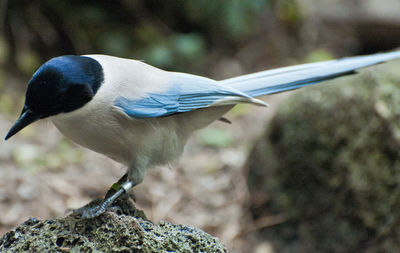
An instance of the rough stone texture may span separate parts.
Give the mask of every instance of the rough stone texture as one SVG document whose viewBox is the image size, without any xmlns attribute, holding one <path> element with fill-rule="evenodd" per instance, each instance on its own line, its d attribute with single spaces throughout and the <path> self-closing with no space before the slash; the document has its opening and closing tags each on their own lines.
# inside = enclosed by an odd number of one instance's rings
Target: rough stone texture
<svg viewBox="0 0 400 253">
<path fill-rule="evenodd" d="M 145 219 L 141 213 L 134 209 L 132 205 L 126 205 L 122 208 L 116 209 L 119 211 L 108 212 L 96 218 L 87 220 L 81 220 L 71 215 L 60 219 L 39 221 L 34 218 L 29 219 L 24 223 L 5 234 L 0 241 L 0 252 L 227 252 L 224 245 L 219 242 L 217 238 L 213 237 L 199 229 L 193 227 L 182 225 L 177 225 L 164 221 L 157 225 Z"/>
<path fill-rule="evenodd" d="M 276 214 L 284 214 L 288 219 L 282 224 L 264 229 L 259 233 L 265 240 L 272 240 L 278 252 L 400 252 L 400 84 L 400 62 L 396 61 L 365 70 L 359 75 L 342 78 L 336 81 L 303 90 L 288 99 L 279 110 L 266 130 L 264 137 L 255 146 L 248 160 L 249 172 L 248 182 L 253 199 L 268 199 L 251 206 L 255 218 Z"/>
</svg>

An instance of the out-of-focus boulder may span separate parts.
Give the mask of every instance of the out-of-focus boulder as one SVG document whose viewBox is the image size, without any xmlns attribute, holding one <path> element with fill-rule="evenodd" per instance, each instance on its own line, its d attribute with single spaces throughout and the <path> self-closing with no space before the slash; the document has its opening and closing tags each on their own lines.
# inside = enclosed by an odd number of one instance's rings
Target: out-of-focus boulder
<svg viewBox="0 0 400 253">
<path fill-rule="evenodd" d="M 266 240 L 271 240 L 280 252 L 400 252 L 400 62 L 396 61 L 364 70 L 358 75 L 342 78 L 310 88 L 304 88 L 284 102 L 266 129 L 265 134 L 255 146 L 248 159 L 249 178 L 248 183 L 253 199 L 252 211 L 255 219 L 269 215 L 282 214 L 288 218 L 282 224 L 262 229 L 259 235 Z"/>
</svg>

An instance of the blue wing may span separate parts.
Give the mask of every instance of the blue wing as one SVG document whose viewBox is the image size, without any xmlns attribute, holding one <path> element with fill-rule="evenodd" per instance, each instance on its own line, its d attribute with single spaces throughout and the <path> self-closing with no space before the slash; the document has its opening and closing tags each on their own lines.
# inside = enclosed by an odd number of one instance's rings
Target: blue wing
<svg viewBox="0 0 400 253">
<path fill-rule="evenodd" d="M 244 93 L 227 86 L 222 85 L 211 79 L 198 76 L 180 73 L 171 73 L 173 77 L 167 90 L 161 93 L 151 93 L 147 96 L 143 98 L 135 100 L 130 99 L 120 96 L 114 101 L 114 105 L 122 109 L 128 115 L 135 118 L 150 118 L 166 116 L 177 113 L 186 112 L 198 109 L 212 106 L 242 103 L 252 103 L 266 105 L 265 103 L 259 100 L 255 99 Z"/>
</svg>

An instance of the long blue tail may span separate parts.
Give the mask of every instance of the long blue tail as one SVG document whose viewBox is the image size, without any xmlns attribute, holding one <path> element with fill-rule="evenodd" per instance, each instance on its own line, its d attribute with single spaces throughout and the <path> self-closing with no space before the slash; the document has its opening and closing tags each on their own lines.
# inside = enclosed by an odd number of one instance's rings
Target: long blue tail
<svg viewBox="0 0 400 253">
<path fill-rule="evenodd" d="M 292 66 L 259 72 L 223 80 L 220 83 L 231 87 L 241 91 L 253 97 L 282 92 L 295 89 L 314 84 L 327 80 L 350 74 L 354 74 L 356 70 L 362 68 L 384 62 L 396 58 L 400 58 L 400 51 L 393 52 L 363 56 L 349 57 L 336 60 Z"/>
</svg>

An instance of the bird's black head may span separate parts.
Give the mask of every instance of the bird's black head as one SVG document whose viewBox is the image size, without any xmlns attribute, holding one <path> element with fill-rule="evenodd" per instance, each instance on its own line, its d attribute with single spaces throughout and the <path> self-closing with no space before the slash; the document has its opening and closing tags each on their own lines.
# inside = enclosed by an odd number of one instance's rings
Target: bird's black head
<svg viewBox="0 0 400 253">
<path fill-rule="evenodd" d="M 103 70 L 100 64 L 92 58 L 83 56 L 74 56 L 63 56 L 51 59 L 40 67 L 34 74 L 28 84 L 25 101 L 25 104 L 20 117 L 6 136 L 6 140 L 31 123 L 37 120 L 61 113 L 71 112 L 83 106 L 92 99 L 101 85 L 104 79 Z"/>
</svg>

